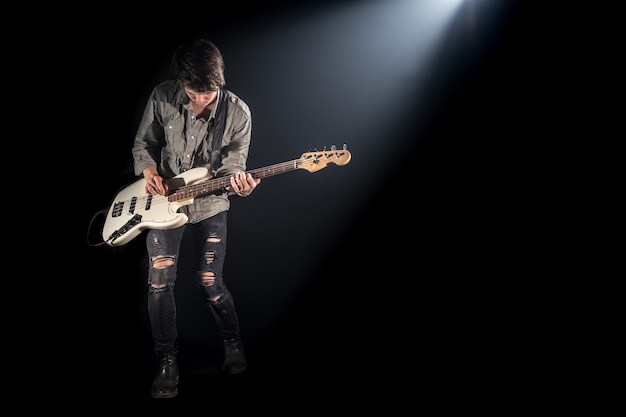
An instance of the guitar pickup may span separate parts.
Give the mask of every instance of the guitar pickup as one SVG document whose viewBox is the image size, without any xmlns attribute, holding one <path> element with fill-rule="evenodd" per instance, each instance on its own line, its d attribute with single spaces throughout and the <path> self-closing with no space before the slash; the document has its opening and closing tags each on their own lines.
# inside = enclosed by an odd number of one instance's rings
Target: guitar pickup
<svg viewBox="0 0 626 417">
<path fill-rule="evenodd" d="M 115 203 L 111 211 L 111 217 L 117 217 L 121 216 L 122 213 L 124 208 L 124 201 Z"/>
</svg>

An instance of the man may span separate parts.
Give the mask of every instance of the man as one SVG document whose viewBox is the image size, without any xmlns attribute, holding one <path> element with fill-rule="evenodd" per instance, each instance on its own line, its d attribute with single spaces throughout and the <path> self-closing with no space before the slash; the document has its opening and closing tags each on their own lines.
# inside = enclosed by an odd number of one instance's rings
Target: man
<svg viewBox="0 0 626 417">
<path fill-rule="evenodd" d="M 178 394 L 178 381 L 176 305 L 174 293 L 182 236 L 187 229 L 193 240 L 195 275 L 217 326 L 224 348 L 223 370 L 231 375 L 243 372 L 247 365 L 240 333 L 240 326 L 233 298 L 226 285 L 222 274 L 226 250 L 227 218 L 231 196 L 248 196 L 261 181 L 245 172 L 251 137 L 252 120 L 250 109 L 240 97 L 225 88 L 224 60 L 219 49 L 210 41 L 199 39 L 179 46 L 172 56 L 171 67 L 175 79 L 159 83 L 151 93 L 139 125 L 132 150 L 135 174 L 145 177 L 145 192 L 152 195 L 165 195 L 175 187 L 171 179 L 193 168 L 204 167 L 215 177 L 230 177 L 230 186 L 223 190 L 194 198 L 193 202 L 178 209 L 189 218 L 185 225 L 169 229 L 149 229 L 146 235 L 148 259 L 148 309 L 155 352 L 159 360 L 159 368 L 152 384 L 151 395 L 155 398 L 172 398 Z M 221 135 L 221 143 L 215 142 Z"/>
</svg>

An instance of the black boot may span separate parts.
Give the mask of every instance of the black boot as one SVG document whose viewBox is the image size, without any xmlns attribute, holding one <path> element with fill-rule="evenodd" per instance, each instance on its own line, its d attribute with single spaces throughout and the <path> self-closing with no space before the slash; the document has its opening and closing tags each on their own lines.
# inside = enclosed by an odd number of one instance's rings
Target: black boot
<svg viewBox="0 0 626 417">
<path fill-rule="evenodd" d="M 173 353 L 159 357 L 159 370 L 152 384 L 151 394 L 153 398 L 174 398 L 178 393 L 177 385 L 179 380 L 177 358 Z"/>
<path fill-rule="evenodd" d="M 246 369 L 247 365 L 242 343 L 239 339 L 224 340 L 224 357 L 223 370 L 230 374 L 238 374 L 242 372 Z"/>
</svg>

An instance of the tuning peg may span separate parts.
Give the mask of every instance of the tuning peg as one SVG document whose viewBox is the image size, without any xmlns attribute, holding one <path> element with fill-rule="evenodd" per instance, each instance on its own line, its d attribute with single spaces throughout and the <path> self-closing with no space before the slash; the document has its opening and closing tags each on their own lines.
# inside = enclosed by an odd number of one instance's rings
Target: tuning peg
<svg viewBox="0 0 626 417">
<path fill-rule="evenodd" d="M 331 145 L 331 151 L 336 151 L 337 149 L 336 145 L 332 144 L 334 145 Z"/>
</svg>

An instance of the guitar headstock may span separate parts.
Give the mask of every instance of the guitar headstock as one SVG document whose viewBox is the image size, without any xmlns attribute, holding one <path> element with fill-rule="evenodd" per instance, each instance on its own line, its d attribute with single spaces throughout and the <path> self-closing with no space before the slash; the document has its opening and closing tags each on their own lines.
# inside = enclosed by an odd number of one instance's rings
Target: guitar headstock
<svg viewBox="0 0 626 417">
<path fill-rule="evenodd" d="M 348 164 L 351 159 L 351 153 L 346 148 L 345 144 L 341 150 L 337 149 L 335 145 L 333 145 L 330 150 L 326 150 L 303 153 L 298 161 L 298 168 L 305 169 L 310 172 L 315 172 L 324 168 L 329 164 L 334 164 L 338 166 L 342 166 Z"/>
</svg>

